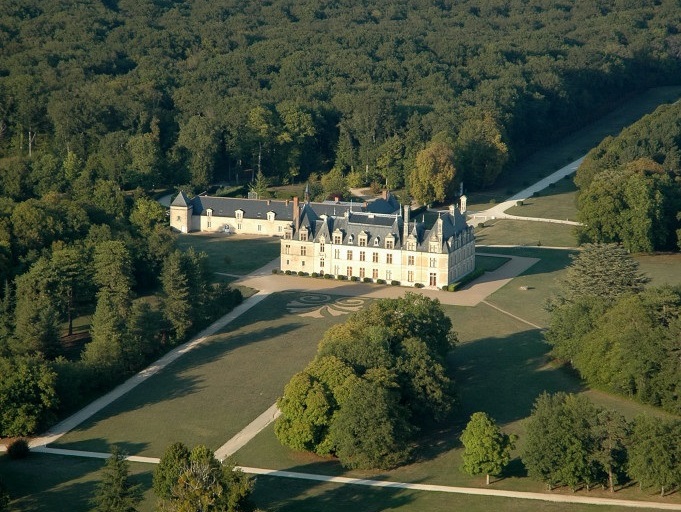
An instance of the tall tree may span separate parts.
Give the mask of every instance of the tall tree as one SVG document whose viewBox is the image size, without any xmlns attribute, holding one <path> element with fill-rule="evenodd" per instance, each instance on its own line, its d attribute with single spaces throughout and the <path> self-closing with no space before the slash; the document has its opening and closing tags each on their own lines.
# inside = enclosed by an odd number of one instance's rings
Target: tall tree
<svg viewBox="0 0 681 512">
<path fill-rule="evenodd" d="M 484 412 L 476 412 L 471 417 L 460 438 L 464 448 L 462 470 L 471 475 L 486 474 L 486 484 L 490 485 L 490 475 L 500 475 L 510 461 L 510 454 L 513 449 L 517 436 L 503 433 L 493 419 Z"/>
<path fill-rule="evenodd" d="M 93 512 L 133 512 L 137 510 L 135 506 L 142 498 L 140 485 L 133 485 L 129 477 L 129 465 L 123 453 L 119 447 L 114 445 L 104 467 L 101 481 L 97 484 L 96 493 L 92 500 Z"/>
<path fill-rule="evenodd" d="M 415 164 L 409 176 L 409 189 L 414 199 L 421 204 L 427 204 L 437 201 L 441 202 L 452 197 L 458 180 L 457 171 L 454 165 L 454 153 L 451 147 L 443 142 L 432 142 L 417 154 Z"/>
<path fill-rule="evenodd" d="M 98 288 L 98 295 L 106 294 L 113 305 L 119 309 L 121 315 L 127 314 L 132 300 L 133 289 L 132 259 L 129 251 L 123 242 L 111 240 L 98 243 L 95 248 L 93 264 L 94 268 L 94 281 Z"/>
<path fill-rule="evenodd" d="M 467 186 L 474 189 L 490 187 L 494 183 L 509 159 L 508 149 L 502 138 L 500 127 L 489 113 L 485 113 L 482 117 L 468 119 L 462 125 L 458 134 L 454 149 L 456 165 L 463 175 L 463 179 Z"/>
</svg>

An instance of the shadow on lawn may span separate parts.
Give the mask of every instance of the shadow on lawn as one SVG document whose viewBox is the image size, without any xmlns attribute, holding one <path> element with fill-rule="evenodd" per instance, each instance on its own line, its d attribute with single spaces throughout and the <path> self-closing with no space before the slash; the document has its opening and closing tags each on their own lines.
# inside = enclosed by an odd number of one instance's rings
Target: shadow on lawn
<svg viewBox="0 0 681 512">
<path fill-rule="evenodd" d="M 424 426 L 416 456 L 418 460 L 428 460 L 450 450 L 462 446 L 458 439 L 474 411 L 485 411 L 502 426 L 530 416 L 535 399 L 543 392 L 554 393 L 559 391 L 574 393 L 582 391 L 582 385 L 574 375 L 562 368 L 553 367 L 550 363 L 549 346 L 545 343 L 539 330 L 528 330 L 500 338 L 485 338 L 458 346 L 448 357 L 449 375 L 454 379 L 460 399 L 460 403 L 450 418 L 442 423 Z M 521 468 L 515 468 L 512 473 L 519 472 Z"/>
<path fill-rule="evenodd" d="M 112 443 L 105 439 L 101 438 L 93 438 L 80 441 L 76 441 L 58 444 L 58 448 L 68 450 L 78 450 L 102 453 L 110 453 L 115 445 L 126 455 L 136 456 L 148 447 L 150 443 L 144 442 L 118 442 Z"/>
<path fill-rule="evenodd" d="M 414 491 L 353 485 L 334 484 L 304 480 L 262 476 L 257 476 L 253 499 L 258 508 L 283 512 L 317 512 L 321 510 L 326 512 L 371 511 L 395 510 L 412 502 Z M 317 463 L 288 467 L 288 471 L 305 473 L 318 474 Z M 376 475 L 371 478 L 381 479 L 381 475 Z M 327 471 L 329 463 L 324 463 Z"/>
</svg>

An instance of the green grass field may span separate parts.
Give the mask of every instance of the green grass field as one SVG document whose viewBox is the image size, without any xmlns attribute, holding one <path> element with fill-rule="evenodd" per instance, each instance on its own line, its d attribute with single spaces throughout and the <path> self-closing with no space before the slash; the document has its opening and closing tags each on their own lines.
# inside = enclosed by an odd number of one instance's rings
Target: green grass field
<svg viewBox="0 0 681 512">
<path fill-rule="evenodd" d="M 344 317 L 327 314 L 319 319 L 290 314 L 286 308 L 301 296 L 296 293 L 282 293 L 270 296 L 210 339 L 57 441 L 54 445 L 60 448 L 107 452 L 111 444 L 120 444 L 129 454 L 160 457 L 167 446 L 178 440 L 190 444 L 204 444 L 213 449 L 218 448 L 275 402 L 289 378 L 315 356 L 320 333 Z M 329 297 L 329 303 L 344 303 L 345 298 Z"/>
<path fill-rule="evenodd" d="M 274 237 L 256 237 L 244 235 L 202 234 L 179 234 L 177 240 L 177 244 L 180 249 L 185 250 L 192 246 L 197 252 L 204 252 L 208 255 L 209 269 L 214 272 L 243 275 L 260 268 L 279 256 L 280 252 L 280 238 Z"/>
<path fill-rule="evenodd" d="M 523 206 L 514 206 L 505 211 L 506 214 L 519 216 L 545 218 L 563 220 L 577 220 L 576 196 L 576 187 L 571 176 L 566 179 L 560 180 L 552 186 L 546 188 L 537 196 L 529 198 L 523 202 Z"/>
<path fill-rule="evenodd" d="M 522 221 L 505 219 L 485 222 L 485 228 L 475 227 L 476 245 L 508 245 L 562 247 L 575 247 L 577 242 L 574 232 L 574 226 L 563 224 L 529 221 Z"/>
</svg>

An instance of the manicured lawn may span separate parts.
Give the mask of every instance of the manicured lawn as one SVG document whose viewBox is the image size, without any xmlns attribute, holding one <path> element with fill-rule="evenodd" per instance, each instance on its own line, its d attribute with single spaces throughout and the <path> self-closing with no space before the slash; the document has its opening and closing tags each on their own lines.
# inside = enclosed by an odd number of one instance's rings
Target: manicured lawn
<svg viewBox="0 0 681 512">
<path fill-rule="evenodd" d="M 569 225 L 530 221 L 507 220 L 487 221 L 484 228 L 475 227 L 476 245 L 509 245 L 563 247 L 575 247 L 577 243 L 574 233 L 574 226 Z"/>
<path fill-rule="evenodd" d="M 282 293 L 270 296 L 202 345 L 189 353 L 60 439 L 55 445 L 61 448 L 106 452 L 111 444 L 120 444 L 129 454 L 159 457 L 171 442 L 181 441 L 189 445 L 204 444 L 215 450 L 273 404 L 292 375 L 303 368 L 314 356 L 322 332 L 345 317 L 322 311 L 322 318 L 305 317 L 289 313 L 287 306 L 306 298 L 297 293 Z M 335 296 L 328 298 L 333 304 L 346 300 Z M 333 311 L 343 311 L 343 306 Z"/>
<path fill-rule="evenodd" d="M 231 274 L 244 275 L 260 268 L 279 256 L 280 252 L 280 238 L 274 237 L 256 237 L 245 235 L 197 234 L 179 234 L 177 240 L 178 248 L 185 250 L 192 246 L 197 251 L 207 253 L 209 260 L 209 267 L 211 271 Z"/>
<path fill-rule="evenodd" d="M 639 262 L 641 271 L 651 278 L 650 286 L 657 286 L 665 284 L 676 285 L 681 285 L 681 254 L 666 254 L 644 255 L 643 254 L 633 256 Z"/>
<path fill-rule="evenodd" d="M 97 484 L 101 478 L 101 470 L 104 460 L 31 453 L 27 459 L 12 461 L 6 456 L 0 456 L 0 476 L 9 490 L 13 501 L 9 509 L 14 512 L 70 512 L 87 511 L 92 509 L 89 500 L 94 496 Z M 138 507 L 139 512 L 152 512 L 155 508 L 156 500 L 151 489 L 151 478 L 153 467 L 147 464 L 130 463 L 130 473 L 132 482 L 141 484 L 144 491 L 144 500 Z"/>
<path fill-rule="evenodd" d="M 468 194 L 468 204 L 470 210 L 482 210 L 493 199 L 499 202 L 584 155 L 609 135 L 616 135 L 623 129 L 664 103 L 670 103 L 681 97 L 681 86 L 671 86 L 651 89 L 637 96 L 627 99 L 621 107 L 591 124 L 551 145 L 541 149 L 502 175 L 493 189 Z"/>
<path fill-rule="evenodd" d="M 506 214 L 527 217 L 533 217 L 577 221 L 576 196 L 577 189 L 572 180 L 573 176 L 570 176 L 541 191 L 539 196 L 529 198 L 524 201 L 522 206 L 514 206 L 506 210 Z"/>
<path fill-rule="evenodd" d="M 499 268 L 509 261 L 510 261 L 510 258 L 487 256 L 476 255 L 475 260 L 475 269 L 482 269 L 487 272 L 493 271 Z"/>
</svg>

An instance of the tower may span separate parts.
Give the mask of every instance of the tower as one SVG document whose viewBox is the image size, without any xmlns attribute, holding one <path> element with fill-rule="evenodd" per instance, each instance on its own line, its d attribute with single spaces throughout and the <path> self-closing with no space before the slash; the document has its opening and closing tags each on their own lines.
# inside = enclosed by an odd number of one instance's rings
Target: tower
<svg viewBox="0 0 681 512">
<path fill-rule="evenodd" d="M 183 190 L 174 199 L 170 206 L 170 225 L 172 229 L 184 233 L 191 231 L 191 226 L 193 210 L 193 204 Z"/>
</svg>

